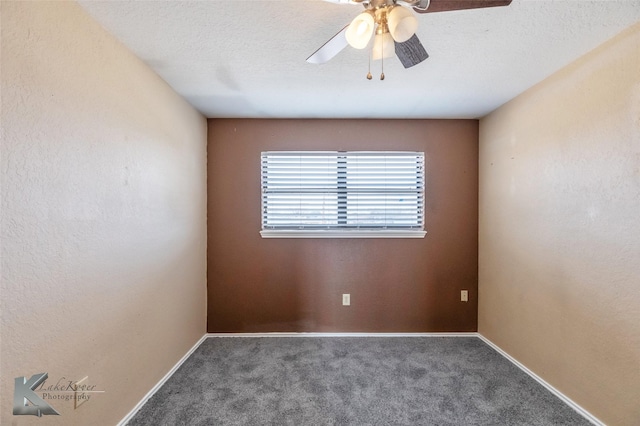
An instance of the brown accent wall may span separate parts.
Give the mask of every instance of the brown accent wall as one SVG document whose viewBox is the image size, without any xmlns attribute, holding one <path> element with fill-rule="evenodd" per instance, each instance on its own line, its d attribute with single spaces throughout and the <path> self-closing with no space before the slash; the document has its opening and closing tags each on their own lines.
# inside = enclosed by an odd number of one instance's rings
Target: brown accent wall
<svg viewBox="0 0 640 426">
<path fill-rule="evenodd" d="M 208 332 L 264 332 L 287 331 L 328 332 L 398 332 L 477 331 L 478 189 L 478 120 L 285 120 L 209 119 L 208 131 Z M 413 150 L 425 152 L 426 172 L 426 237 L 422 239 L 261 239 L 260 234 L 260 152 L 269 150 Z M 351 293 L 351 307 L 341 306 L 341 293 Z M 469 290 L 469 302 L 460 302 L 460 289 Z"/>
</svg>

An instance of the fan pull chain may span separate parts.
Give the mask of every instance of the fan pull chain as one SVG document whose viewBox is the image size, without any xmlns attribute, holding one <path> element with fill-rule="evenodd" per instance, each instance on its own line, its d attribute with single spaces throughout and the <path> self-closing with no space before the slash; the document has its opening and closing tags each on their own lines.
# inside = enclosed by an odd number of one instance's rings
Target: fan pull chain
<svg viewBox="0 0 640 426">
<path fill-rule="evenodd" d="M 381 71 L 380 80 L 384 80 L 385 79 L 384 70 L 384 40 L 382 40 L 381 47 Z"/>
<path fill-rule="evenodd" d="M 368 72 L 366 77 L 368 80 L 372 80 L 372 75 L 370 71 L 371 71 L 371 63 L 372 49 L 369 53 L 368 60 Z"/>
</svg>

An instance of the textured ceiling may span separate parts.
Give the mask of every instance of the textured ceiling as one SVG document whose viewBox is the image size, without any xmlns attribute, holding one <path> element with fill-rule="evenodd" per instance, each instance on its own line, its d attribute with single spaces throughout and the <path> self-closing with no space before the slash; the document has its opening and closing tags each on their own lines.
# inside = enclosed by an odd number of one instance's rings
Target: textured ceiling
<svg viewBox="0 0 640 426">
<path fill-rule="evenodd" d="M 361 11 L 359 5 L 339 5 L 319 0 L 98 1 L 92 0 L 79 3 L 111 33 L 152 68 L 206 117 L 322 118 L 477 118 L 485 115 L 559 69 L 640 20 L 640 0 L 515 0 L 507 7 L 419 15 L 418 36 L 431 57 L 411 69 L 404 69 L 395 56 L 384 62 L 385 81 L 379 81 L 380 61 L 372 64 L 373 81 L 367 80 L 368 52 L 348 47 L 327 64 L 309 65 L 305 59 Z"/>
</svg>

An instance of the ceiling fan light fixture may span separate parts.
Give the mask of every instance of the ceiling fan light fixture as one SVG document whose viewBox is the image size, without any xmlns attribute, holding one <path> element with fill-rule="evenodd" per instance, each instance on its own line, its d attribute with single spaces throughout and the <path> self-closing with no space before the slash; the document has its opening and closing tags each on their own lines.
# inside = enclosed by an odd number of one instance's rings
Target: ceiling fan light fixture
<svg viewBox="0 0 640 426">
<path fill-rule="evenodd" d="M 384 32 L 375 35 L 373 48 L 372 53 L 372 60 L 379 60 L 383 58 L 387 58 L 391 57 L 395 55 L 395 45 L 394 40 L 389 32 Z"/>
<path fill-rule="evenodd" d="M 357 49 L 363 49 L 368 45 L 375 28 L 375 21 L 373 13 L 366 11 L 359 15 L 352 21 L 347 30 L 345 36 L 349 45 Z"/>
<path fill-rule="evenodd" d="M 402 43 L 410 39 L 416 32 L 418 26 L 418 22 L 412 11 L 409 10 L 401 6 L 393 6 L 387 16 L 388 27 L 391 35 L 396 42 Z"/>
</svg>

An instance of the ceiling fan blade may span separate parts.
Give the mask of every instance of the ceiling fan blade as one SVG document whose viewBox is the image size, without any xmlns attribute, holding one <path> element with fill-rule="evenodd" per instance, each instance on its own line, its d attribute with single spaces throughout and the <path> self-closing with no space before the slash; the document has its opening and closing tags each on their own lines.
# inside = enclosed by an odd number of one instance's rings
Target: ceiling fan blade
<svg viewBox="0 0 640 426">
<path fill-rule="evenodd" d="M 492 7 L 507 6 L 511 4 L 512 0 L 432 0 L 426 10 L 414 7 L 414 11 L 418 13 L 429 13 L 449 11 Z"/>
<path fill-rule="evenodd" d="M 428 54 L 416 35 L 415 34 L 408 40 L 401 43 L 395 42 L 395 52 L 401 62 L 405 68 L 409 68 L 420 63 L 428 58 Z"/>
<path fill-rule="evenodd" d="M 325 43 L 310 56 L 305 60 L 309 63 L 320 64 L 327 62 L 335 56 L 348 45 L 345 34 L 349 25 L 346 25 L 343 29 Z"/>
</svg>

